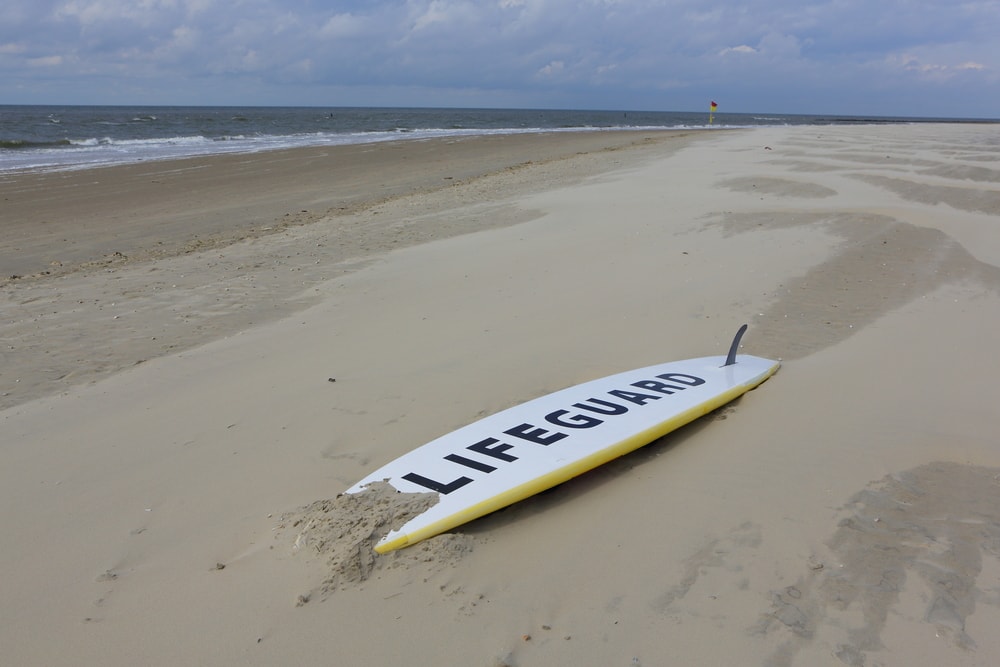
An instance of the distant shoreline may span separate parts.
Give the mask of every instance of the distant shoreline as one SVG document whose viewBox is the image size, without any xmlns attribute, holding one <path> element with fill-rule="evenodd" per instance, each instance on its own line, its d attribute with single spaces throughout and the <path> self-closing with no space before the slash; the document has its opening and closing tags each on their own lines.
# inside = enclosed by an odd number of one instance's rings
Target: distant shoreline
<svg viewBox="0 0 1000 667">
<path fill-rule="evenodd" d="M 771 126 L 943 123 L 983 123 L 1000 122 L 988 120 L 854 115 L 849 116 L 764 113 L 618 111 L 571 110 L 324 107 L 202 107 L 9 105 L 0 108 L 0 175 L 30 171 L 66 171 L 110 165 L 209 155 L 249 154 L 285 148 L 367 144 L 404 139 L 454 138 L 490 135 L 637 130 L 726 129 Z"/>
</svg>

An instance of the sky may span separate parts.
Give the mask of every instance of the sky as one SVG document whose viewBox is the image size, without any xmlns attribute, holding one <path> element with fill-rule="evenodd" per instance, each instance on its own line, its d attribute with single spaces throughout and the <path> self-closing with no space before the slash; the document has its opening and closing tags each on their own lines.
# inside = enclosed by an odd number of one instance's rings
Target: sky
<svg viewBox="0 0 1000 667">
<path fill-rule="evenodd" d="M 1000 119 L 1000 0 L 294 0 L 4 0 L 0 16 L 0 104 L 87 104 L 470 107 L 701 111 L 714 99 L 722 111 Z"/>
</svg>

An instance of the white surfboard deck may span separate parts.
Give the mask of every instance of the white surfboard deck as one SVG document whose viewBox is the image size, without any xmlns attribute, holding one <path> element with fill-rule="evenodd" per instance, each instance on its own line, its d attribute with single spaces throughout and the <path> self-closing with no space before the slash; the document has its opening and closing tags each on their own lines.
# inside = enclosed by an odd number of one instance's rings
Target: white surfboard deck
<svg viewBox="0 0 1000 667">
<path fill-rule="evenodd" d="M 377 553 L 386 553 L 424 540 L 538 493 L 643 446 L 729 402 L 762 383 L 778 369 L 779 362 L 749 355 L 735 355 L 735 363 L 726 366 L 727 356 L 714 356 L 673 362 L 642 368 L 579 384 L 504 410 L 440 437 L 388 463 L 349 488 L 346 493 L 361 493 L 368 484 L 384 481 L 402 493 L 439 493 L 439 502 L 384 537 L 375 547 Z"/>
</svg>

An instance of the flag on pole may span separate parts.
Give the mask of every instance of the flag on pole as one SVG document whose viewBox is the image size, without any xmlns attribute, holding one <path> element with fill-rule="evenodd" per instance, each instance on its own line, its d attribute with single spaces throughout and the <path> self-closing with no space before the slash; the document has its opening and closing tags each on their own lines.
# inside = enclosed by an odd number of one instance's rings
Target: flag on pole
<svg viewBox="0 0 1000 667">
<path fill-rule="evenodd" d="M 716 111 L 718 106 L 716 102 L 713 100 L 710 105 L 710 109 L 713 113 L 714 112 Z"/>
</svg>

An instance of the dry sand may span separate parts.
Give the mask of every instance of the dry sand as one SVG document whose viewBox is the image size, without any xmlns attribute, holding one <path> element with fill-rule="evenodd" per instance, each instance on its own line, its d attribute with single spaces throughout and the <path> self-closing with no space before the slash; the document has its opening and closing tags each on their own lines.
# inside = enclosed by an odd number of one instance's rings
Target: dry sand
<svg viewBox="0 0 1000 667">
<path fill-rule="evenodd" d="M 126 168 L 9 179 L 0 186 L 5 205 L 3 262 L 22 262 L 2 287 L 2 383 L 6 410 L 0 413 L 0 650 L 5 664 L 62 664 L 793 665 L 992 665 L 1000 656 L 1000 458 L 993 378 L 1000 368 L 993 342 L 1000 319 L 1000 132 L 990 124 L 776 128 L 695 135 L 569 135 L 393 145 L 341 190 L 343 155 L 307 151 Z M 548 492 L 410 549 L 375 558 L 369 551 L 372 530 L 384 529 L 427 498 L 335 497 L 379 464 L 478 417 L 583 380 L 661 361 L 723 352 L 739 323 L 751 322 L 744 351 L 784 359 L 780 373 L 740 401 L 635 453 Z M 145 168 L 160 173 L 169 197 L 140 194 Z M 77 205 L 68 193 L 89 191 L 88 177 L 107 193 Z M 225 176 L 235 163 L 254 175 L 243 182 Z M 90 231 L 67 237 L 77 214 Z"/>
</svg>

